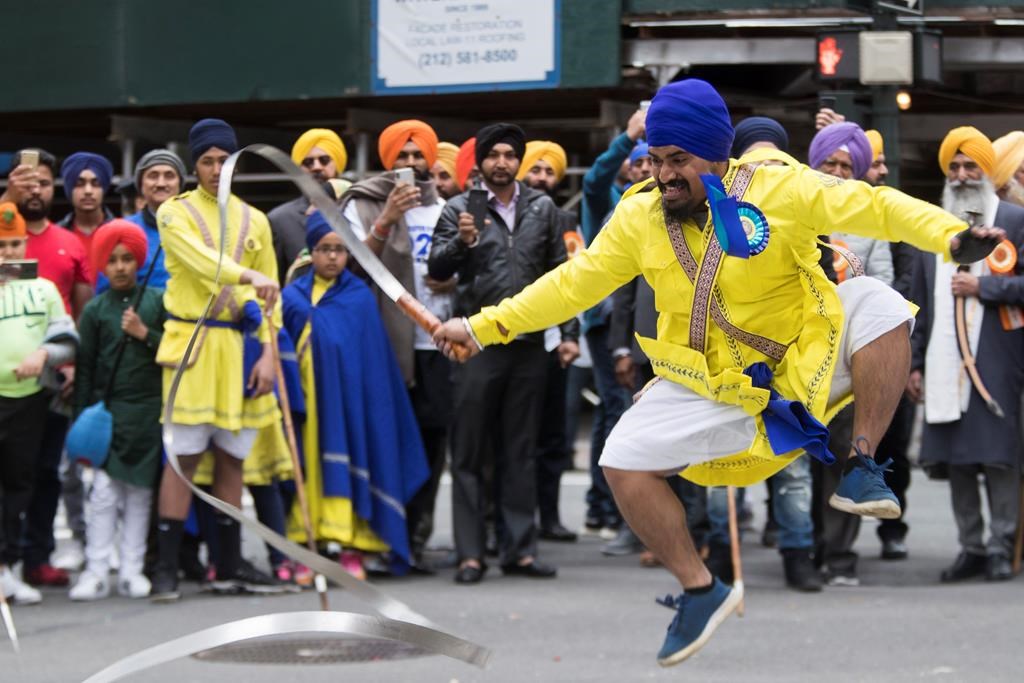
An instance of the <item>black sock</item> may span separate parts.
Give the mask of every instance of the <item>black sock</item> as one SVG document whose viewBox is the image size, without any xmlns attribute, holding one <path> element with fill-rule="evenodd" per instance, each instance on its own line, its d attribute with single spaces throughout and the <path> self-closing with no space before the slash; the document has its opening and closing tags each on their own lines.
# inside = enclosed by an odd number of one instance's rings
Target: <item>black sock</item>
<svg viewBox="0 0 1024 683">
<path fill-rule="evenodd" d="M 714 583 L 714 578 L 712 581 L 705 586 L 697 587 L 692 587 L 684 588 L 685 593 L 692 595 L 701 595 L 710 592 L 713 587 Z"/>
<path fill-rule="evenodd" d="M 157 525 L 157 544 L 158 554 L 156 570 L 171 572 L 177 577 L 179 551 L 184 530 L 184 521 L 165 518 L 160 518 Z"/>
<path fill-rule="evenodd" d="M 855 468 L 863 466 L 860 460 L 860 458 L 855 455 L 848 458 L 843 468 L 843 474 L 846 475 L 853 471 Z"/>
<path fill-rule="evenodd" d="M 218 580 L 225 580 L 233 578 L 238 571 L 240 560 L 240 526 L 234 519 L 218 512 L 216 516 L 217 527 L 218 559 L 216 570 Z"/>
</svg>

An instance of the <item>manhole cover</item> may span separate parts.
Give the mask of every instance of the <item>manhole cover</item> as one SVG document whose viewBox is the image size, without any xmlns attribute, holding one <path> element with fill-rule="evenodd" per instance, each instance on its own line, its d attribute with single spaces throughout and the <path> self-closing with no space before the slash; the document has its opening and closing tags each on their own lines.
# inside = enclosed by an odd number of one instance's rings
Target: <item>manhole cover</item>
<svg viewBox="0 0 1024 683">
<path fill-rule="evenodd" d="M 256 638 L 226 645 L 195 653 L 191 656 L 201 661 L 252 664 L 328 664 L 402 660 L 433 655 L 430 651 L 405 642 L 379 638 L 352 637 L 340 638 L 325 638 L 285 636 Z"/>
</svg>

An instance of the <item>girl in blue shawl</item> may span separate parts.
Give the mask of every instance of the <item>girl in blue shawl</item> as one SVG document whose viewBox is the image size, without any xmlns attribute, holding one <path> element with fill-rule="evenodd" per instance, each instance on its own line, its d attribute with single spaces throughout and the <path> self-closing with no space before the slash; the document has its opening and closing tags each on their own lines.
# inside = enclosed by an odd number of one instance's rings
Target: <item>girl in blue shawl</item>
<svg viewBox="0 0 1024 683">
<path fill-rule="evenodd" d="M 388 553 L 393 573 L 405 573 L 410 560 L 404 507 L 429 476 L 429 468 L 409 398 L 370 288 L 345 268 L 348 256 L 342 241 L 316 211 L 307 220 L 307 242 L 312 258 L 312 270 L 286 287 L 282 293 L 285 328 L 296 340 L 306 408 L 301 441 L 313 532 L 317 543 L 339 542 L 345 550 L 341 562 L 351 573 L 362 577 L 361 553 L 368 552 Z M 298 510 L 293 510 L 288 533 L 297 543 L 306 541 Z"/>
</svg>

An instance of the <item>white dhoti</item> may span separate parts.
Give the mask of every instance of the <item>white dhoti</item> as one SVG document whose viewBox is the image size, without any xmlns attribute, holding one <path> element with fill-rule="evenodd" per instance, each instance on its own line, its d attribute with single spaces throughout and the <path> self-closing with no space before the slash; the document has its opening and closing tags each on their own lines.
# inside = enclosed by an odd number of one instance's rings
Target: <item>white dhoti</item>
<svg viewBox="0 0 1024 683">
<path fill-rule="evenodd" d="M 708 399 L 675 382 L 663 380 L 654 383 L 621 418 L 609 436 L 599 462 L 603 466 L 625 470 L 667 472 L 747 451 L 751 446 L 756 432 L 756 420 L 740 407 Z M 837 362 L 829 397 L 830 406 L 852 392 L 851 356 L 863 347 L 901 325 L 906 324 L 912 329 L 914 319 L 907 301 L 894 290 L 874 278 L 858 277 L 840 283 L 838 292 L 844 311 L 844 322 Z"/>
</svg>

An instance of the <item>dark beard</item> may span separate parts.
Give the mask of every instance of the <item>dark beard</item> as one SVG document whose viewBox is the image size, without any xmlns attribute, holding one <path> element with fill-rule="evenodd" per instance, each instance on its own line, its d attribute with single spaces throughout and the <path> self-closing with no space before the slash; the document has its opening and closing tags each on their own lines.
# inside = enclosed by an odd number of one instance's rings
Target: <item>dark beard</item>
<svg viewBox="0 0 1024 683">
<path fill-rule="evenodd" d="M 48 217 L 51 206 L 52 205 L 37 199 L 38 204 L 38 208 L 34 208 L 26 202 L 22 202 L 17 205 L 18 211 L 26 221 L 31 222 L 42 220 Z"/>
<path fill-rule="evenodd" d="M 670 219 L 683 223 L 703 212 L 703 201 L 699 202 L 691 201 L 681 206 L 671 207 L 663 199 L 662 203 L 663 209 L 666 219 Z M 689 191 L 689 184 L 685 181 L 674 181 L 671 186 L 678 187 L 682 187 Z M 656 180 L 658 186 L 663 195 L 667 186 L 659 180 Z"/>
<path fill-rule="evenodd" d="M 424 182 L 428 182 L 433 179 L 432 175 L 429 170 L 423 171 L 422 172 L 418 169 L 414 167 L 414 176 L 417 181 Z"/>
</svg>

